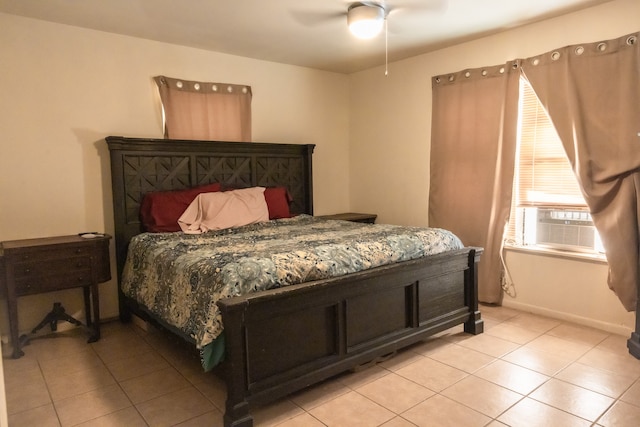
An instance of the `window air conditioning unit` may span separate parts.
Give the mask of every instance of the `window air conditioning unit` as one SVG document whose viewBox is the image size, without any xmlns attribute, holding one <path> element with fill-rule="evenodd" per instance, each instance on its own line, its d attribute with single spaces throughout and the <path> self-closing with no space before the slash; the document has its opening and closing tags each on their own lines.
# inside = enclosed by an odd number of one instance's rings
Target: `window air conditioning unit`
<svg viewBox="0 0 640 427">
<path fill-rule="evenodd" d="M 593 224 L 592 218 L 588 211 L 576 209 L 538 208 L 524 208 L 524 243 L 540 246 L 565 250 L 592 252 L 604 252 L 599 236 Z"/>
</svg>

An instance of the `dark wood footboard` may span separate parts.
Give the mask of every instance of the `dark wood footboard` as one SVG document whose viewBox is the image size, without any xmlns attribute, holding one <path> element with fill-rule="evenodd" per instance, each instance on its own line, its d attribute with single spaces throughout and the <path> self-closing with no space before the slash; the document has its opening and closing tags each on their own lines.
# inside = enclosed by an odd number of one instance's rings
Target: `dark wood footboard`
<svg viewBox="0 0 640 427">
<path fill-rule="evenodd" d="M 271 401 L 424 339 L 429 336 L 462 323 L 465 331 L 474 334 L 483 333 L 483 322 L 478 310 L 477 293 L 477 265 L 482 249 L 467 248 L 424 259 L 405 262 L 333 279 L 303 284 L 220 301 L 219 305 L 225 326 L 226 358 L 224 365 L 228 394 L 224 426 L 253 426 L 253 419 L 249 411 L 252 405 Z"/>
</svg>

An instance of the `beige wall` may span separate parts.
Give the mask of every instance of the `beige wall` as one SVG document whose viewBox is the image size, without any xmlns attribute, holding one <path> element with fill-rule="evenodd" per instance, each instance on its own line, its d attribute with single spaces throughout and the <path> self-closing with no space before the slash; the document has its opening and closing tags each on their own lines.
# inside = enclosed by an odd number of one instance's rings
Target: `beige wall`
<svg viewBox="0 0 640 427">
<path fill-rule="evenodd" d="M 346 211 L 349 206 L 349 146 L 348 76 L 255 60 L 0 14 L 0 241 L 33 237 L 72 234 L 84 231 L 113 231 L 108 153 L 103 138 L 109 134 L 135 137 L 162 137 L 160 106 L 152 76 L 160 74 L 188 79 L 245 84 L 253 86 L 253 141 L 316 144 L 314 170 L 316 214 Z M 19 299 L 20 329 L 25 332 L 34 327 L 51 307 L 53 301 L 62 301 L 70 315 L 79 316 L 82 306 L 81 290 L 42 295 Z M 113 280 L 101 286 L 101 310 L 103 317 L 117 316 L 116 284 Z M 0 330 L 7 335 L 6 304 L 0 304 Z"/>
<path fill-rule="evenodd" d="M 542 254 L 534 254 L 511 250 L 507 250 L 505 256 L 507 266 L 515 284 L 516 298 L 505 296 L 504 305 L 536 313 L 568 320 L 609 331 L 626 335 L 634 328 L 634 315 L 625 311 L 615 294 L 611 292 L 606 284 L 607 276 L 607 269 L 605 264 L 598 262 L 564 258 Z"/>
<path fill-rule="evenodd" d="M 317 144 L 314 165 L 316 214 L 353 210 L 377 213 L 382 222 L 423 225 L 428 223 L 429 152 L 431 105 L 430 77 L 437 74 L 500 63 L 513 58 L 530 56 L 559 46 L 616 37 L 640 29 L 640 1 L 620 0 L 584 11 L 389 65 L 389 77 L 379 68 L 346 76 L 91 31 L 0 14 L 0 240 L 68 234 L 91 230 L 113 232 L 107 151 L 101 138 L 110 134 L 137 137 L 162 137 L 159 103 L 150 77 L 161 74 L 189 79 L 248 84 L 253 88 L 253 136 L 255 141 Z M 507 260 L 519 291 L 517 300 L 504 299 L 506 304 L 615 330 L 633 327 L 633 315 L 625 313 L 605 285 L 606 268 L 602 265 L 510 252 Z M 19 299 L 21 331 L 29 331 L 56 300 L 63 301 L 70 314 L 79 316 L 82 305 L 78 290 Z M 104 318 L 118 315 L 114 280 L 102 286 L 101 307 Z M 4 303 L 0 303 L 0 332 L 6 336 L 8 328 Z M 0 425 L 6 425 L 6 413 L 0 409 Z"/>
<path fill-rule="evenodd" d="M 252 85 L 253 91 L 253 135 L 255 141 L 317 144 L 314 165 L 316 214 L 353 210 L 378 213 L 381 222 L 423 225 L 428 224 L 428 202 L 431 99 L 430 76 L 498 63 L 543 52 L 568 44 L 612 38 L 640 29 L 640 1 L 618 0 L 594 8 L 391 64 L 386 78 L 381 67 L 348 76 L 193 49 L 0 14 L 0 138 L 0 240 L 75 233 L 90 230 L 113 232 L 107 151 L 101 138 L 112 134 L 139 137 L 162 137 L 159 103 L 151 77 L 157 74 Z M 615 298 L 601 298 L 607 268 L 599 264 L 588 268 L 593 272 L 584 277 L 584 263 L 518 254 L 506 257 L 520 294 L 516 300 L 505 299 L 505 303 L 610 326 L 632 325 L 632 315 L 623 312 Z M 71 315 L 79 316 L 82 305 L 79 291 L 70 291 L 20 299 L 20 329 L 30 330 L 57 299 L 63 301 Z M 115 280 L 102 286 L 102 316 L 111 317 L 117 314 Z M 582 298 L 585 304 L 550 304 L 566 292 L 575 298 Z M 5 305 L 0 303 L 0 332 L 7 334 Z M 588 309 L 596 300 L 598 308 Z M 563 290 L 556 297 L 553 289 Z"/>
<path fill-rule="evenodd" d="M 503 63 L 511 59 L 527 57 L 570 44 L 613 38 L 640 30 L 640 2 L 636 0 L 618 0 L 579 12 L 520 28 L 391 64 L 386 78 L 382 67 L 351 74 L 351 130 L 350 134 L 351 154 L 351 209 L 358 211 L 378 213 L 380 222 L 422 225 L 428 224 L 429 155 L 431 124 L 431 76 L 450 72 Z M 593 274 L 584 276 L 585 263 L 519 254 L 508 258 L 509 266 L 516 279 L 519 296 L 515 299 L 505 298 L 504 305 L 516 304 L 521 307 L 580 321 L 593 321 L 616 328 L 621 325 L 633 328 L 633 315 L 625 312 L 615 297 L 611 298 L 606 283 L 606 266 L 598 265 L 588 267 Z M 561 298 L 574 299 L 564 304 L 551 301 Z M 599 305 L 597 310 L 586 309 L 594 304 Z M 603 289 L 610 298 L 601 299 Z M 393 52 L 393 35 L 388 44 Z"/>
</svg>

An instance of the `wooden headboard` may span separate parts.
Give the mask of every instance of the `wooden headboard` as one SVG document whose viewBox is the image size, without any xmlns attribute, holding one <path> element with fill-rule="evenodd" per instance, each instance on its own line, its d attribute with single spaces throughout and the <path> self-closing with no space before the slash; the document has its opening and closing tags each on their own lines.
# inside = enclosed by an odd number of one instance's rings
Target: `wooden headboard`
<svg viewBox="0 0 640 427">
<path fill-rule="evenodd" d="M 237 188 L 257 186 L 285 186 L 292 196 L 291 213 L 313 215 L 312 155 L 315 145 L 280 144 L 262 143 L 128 138 L 110 135 L 106 140 L 110 153 L 118 278 L 120 279 L 130 239 L 143 231 L 139 216 L 139 208 L 145 194 L 154 191 L 178 190 L 216 182 Z"/>
</svg>

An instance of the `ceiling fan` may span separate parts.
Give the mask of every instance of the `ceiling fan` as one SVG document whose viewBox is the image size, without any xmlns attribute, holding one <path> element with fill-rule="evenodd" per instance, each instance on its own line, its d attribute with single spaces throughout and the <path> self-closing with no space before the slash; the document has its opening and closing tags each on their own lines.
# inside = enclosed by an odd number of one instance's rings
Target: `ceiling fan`
<svg viewBox="0 0 640 427">
<path fill-rule="evenodd" d="M 347 24 L 350 31 L 354 36 L 363 39 L 369 39 L 374 37 L 380 33 L 385 23 L 387 16 L 387 11 L 381 4 L 375 3 L 366 3 L 358 2 L 350 5 L 347 10 Z"/>
<path fill-rule="evenodd" d="M 292 10 L 291 14 L 296 21 L 306 26 L 315 26 L 341 19 L 346 19 L 349 28 L 363 21 L 370 21 L 379 27 L 378 34 L 383 29 L 383 23 L 388 17 L 403 13 L 413 13 L 423 11 L 442 11 L 446 6 L 447 0 L 366 0 L 354 2 L 348 2 L 345 9 L 343 5 L 335 7 L 329 4 L 333 2 L 326 1 L 322 5 L 323 11 L 319 8 L 313 9 L 300 9 Z M 368 38 L 374 37 L 376 34 Z"/>
<path fill-rule="evenodd" d="M 291 12 L 295 20 L 306 26 L 314 26 L 340 19 L 346 18 L 348 29 L 355 37 L 362 39 L 372 39 L 381 33 L 384 28 L 385 35 L 385 75 L 388 74 L 386 67 L 388 55 L 388 19 L 391 14 L 395 15 L 399 12 L 425 10 L 429 11 L 442 10 L 446 7 L 447 0 L 370 0 L 349 3 L 345 11 L 326 12 L 301 10 Z"/>
</svg>

